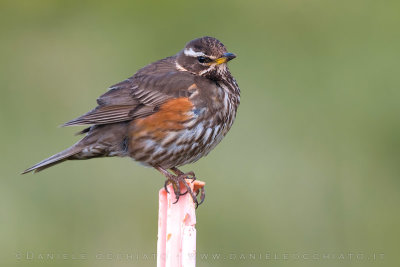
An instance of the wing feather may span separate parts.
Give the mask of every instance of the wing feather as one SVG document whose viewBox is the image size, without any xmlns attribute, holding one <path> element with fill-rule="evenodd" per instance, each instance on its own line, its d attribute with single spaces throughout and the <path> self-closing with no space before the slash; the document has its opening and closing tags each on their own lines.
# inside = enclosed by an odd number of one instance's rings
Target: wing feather
<svg viewBox="0 0 400 267">
<path fill-rule="evenodd" d="M 131 119 L 131 116 L 129 115 L 133 108 L 131 105 L 127 105 L 123 106 L 119 105 L 117 106 L 99 106 L 93 110 L 75 119 L 65 123 L 61 126 L 72 126 L 96 124 L 103 124 L 114 123 Z"/>
<path fill-rule="evenodd" d="M 107 92 L 100 96 L 97 100 L 98 106 L 94 109 L 83 115 L 62 125 L 63 126 L 94 125 L 108 124 L 131 120 L 137 118 L 144 117 L 153 114 L 158 108 L 162 104 L 170 99 L 190 95 L 188 88 L 194 83 L 194 75 L 176 70 L 173 58 L 167 58 L 146 66 L 140 70 L 133 76 L 115 85 L 111 86 Z"/>
</svg>

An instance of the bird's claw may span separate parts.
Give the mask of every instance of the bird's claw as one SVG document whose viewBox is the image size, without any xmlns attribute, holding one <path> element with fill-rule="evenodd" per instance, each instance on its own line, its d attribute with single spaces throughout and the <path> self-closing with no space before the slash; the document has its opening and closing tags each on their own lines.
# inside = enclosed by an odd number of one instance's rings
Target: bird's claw
<svg viewBox="0 0 400 267">
<path fill-rule="evenodd" d="M 165 191 L 169 194 L 170 193 L 168 189 L 168 185 L 171 184 L 173 188 L 173 190 L 175 194 L 176 199 L 174 203 L 173 201 L 173 204 L 177 203 L 181 194 L 180 181 L 179 176 L 175 176 L 171 174 L 171 176 L 170 174 L 164 184 L 164 187 Z"/>
<path fill-rule="evenodd" d="M 200 192 L 201 192 L 200 195 L 200 203 L 197 204 L 200 205 L 204 202 L 205 198 L 205 191 L 204 186 L 202 187 L 198 190 L 197 189 L 196 200 L 199 193 Z"/>
</svg>

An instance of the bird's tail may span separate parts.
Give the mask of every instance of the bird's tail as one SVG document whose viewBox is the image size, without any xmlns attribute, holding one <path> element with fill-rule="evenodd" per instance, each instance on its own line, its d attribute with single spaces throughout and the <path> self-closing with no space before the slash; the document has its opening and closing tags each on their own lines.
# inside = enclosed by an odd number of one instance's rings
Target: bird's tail
<svg viewBox="0 0 400 267">
<path fill-rule="evenodd" d="M 43 170 L 54 165 L 62 162 L 71 158 L 82 151 L 82 147 L 78 144 L 75 145 L 48 158 L 38 163 L 22 172 L 21 174 L 25 174 L 30 172 L 34 172 L 35 173 Z"/>
</svg>

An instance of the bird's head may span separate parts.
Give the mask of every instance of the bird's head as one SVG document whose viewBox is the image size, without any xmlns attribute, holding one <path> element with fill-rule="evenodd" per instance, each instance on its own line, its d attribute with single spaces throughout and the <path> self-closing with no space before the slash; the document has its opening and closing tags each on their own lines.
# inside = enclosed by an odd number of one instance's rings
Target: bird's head
<svg viewBox="0 0 400 267">
<path fill-rule="evenodd" d="M 221 80 L 223 75 L 227 70 L 227 62 L 235 58 L 237 56 L 232 53 L 228 53 L 226 47 L 218 40 L 212 37 L 204 37 L 195 39 L 186 44 L 185 48 L 177 54 L 176 67 L 182 71 L 188 71 L 194 74 L 206 77 L 215 80 Z"/>
</svg>

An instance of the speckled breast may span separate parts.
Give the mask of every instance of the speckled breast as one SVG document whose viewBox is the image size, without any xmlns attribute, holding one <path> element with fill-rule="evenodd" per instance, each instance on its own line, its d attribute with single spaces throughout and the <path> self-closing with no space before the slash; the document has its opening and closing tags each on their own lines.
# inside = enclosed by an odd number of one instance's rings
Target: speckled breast
<svg viewBox="0 0 400 267">
<path fill-rule="evenodd" d="M 229 130 L 233 123 L 236 114 L 237 104 L 222 87 L 221 94 L 220 107 L 211 110 L 208 106 L 200 107 L 196 107 L 191 99 L 184 97 L 170 100 L 163 104 L 157 112 L 147 117 L 136 120 L 132 122 L 129 128 L 129 155 L 136 160 L 146 165 L 162 167 L 166 169 L 183 165 L 194 162 L 206 155 L 220 142 Z"/>
</svg>

